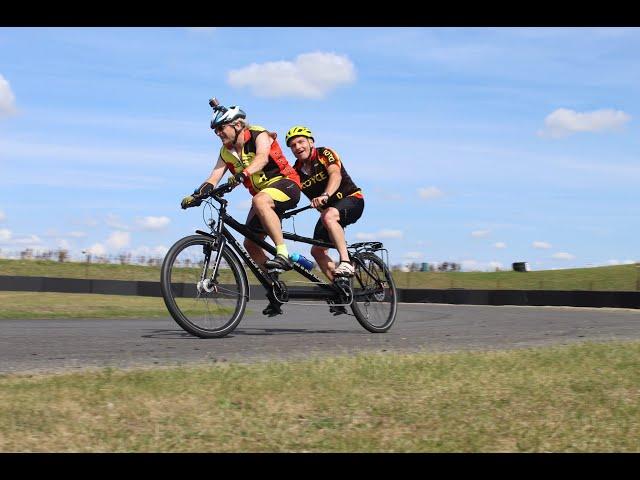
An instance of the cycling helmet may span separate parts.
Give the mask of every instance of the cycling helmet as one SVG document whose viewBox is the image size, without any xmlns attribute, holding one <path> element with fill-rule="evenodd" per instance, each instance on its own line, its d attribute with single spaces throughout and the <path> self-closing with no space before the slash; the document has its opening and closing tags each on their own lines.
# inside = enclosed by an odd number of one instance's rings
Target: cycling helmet
<svg viewBox="0 0 640 480">
<path fill-rule="evenodd" d="M 232 106 L 228 108 L 221 106 L 214 108 L 215 115 L 210 124 L 212 130 L 219 126 L 227 124 L 232 122 L 239 118 L 246 118 L 246 114 L 240 107 L 236 106 Z"/>
<path fill-rule="evenodd" d="M 286 145 L 289 146 L 289 141 L 294 137 L 299 136 L 303 136 L 315 141 L 312 133 L 310 129 L 306 127 L 297 125 L 289 129 L 286 135 L 285 140 Z"/>
</svg>

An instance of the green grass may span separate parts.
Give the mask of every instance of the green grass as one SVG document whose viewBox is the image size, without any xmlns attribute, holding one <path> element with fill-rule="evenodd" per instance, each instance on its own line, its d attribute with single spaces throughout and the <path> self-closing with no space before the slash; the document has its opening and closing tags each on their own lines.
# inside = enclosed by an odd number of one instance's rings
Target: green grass
<svg viewBox="0 0 640 480">
<path fill-rule="evenodd" d="M 103 370 L 96 372 L 49 375 L 0 375 L 0 451 L 7 452 L 640 452 L 640 342 L 600 344 L 588 343 L 565 346 L 506 351 L 402 354 L 373 354 L 292 362 L 270 362 L 251 364 L 230 364 L 133 371 Z"/>
<path fill-rule="evenodd" d="M 419 272 L 393 273 L 397 288 L 432 288 L 436 289 L 459 288 L 471 289 L 540 290 L 584 290 L 607 291 L 636 291 L 640 289 L 640 264 L 584 268 L 522 272 L 507 271 L 499 272 Z"/>
<path fill-rule="evenodd" d="M 478 289 L 556 290 L 640 291 L 640 264 L 624 265 L 573 269 L 520 272 L 507 271 L 501 272 L 406 272 L 394 271 L 393 275 L 398 288 L 427 288 L 440 289 L 455 288 Z M 74 262 L 61 263 L 53 261 L 0 259 L 0 275 L 37 276 L 63 278 L 81 278 L 150 281 L 160 281 L 160 268 L 134 265 L 90 264 Z M 282 276 L 283 280 L 304 280 L 301 276 L 288 271 Z M 222 283 L 231 279 L 229 271 L 223 271 Z M 258 283 L 250 272 L 248 276 L 251 283 Z M 186 279 L 189 273 L 193 273 L 194 269 L 184 269 Z M 321 273 L 316 269 L 317 274 L 322 277 Z"/>
<path fill-rule="evenodd" d="M 158 297 L 119 296 L 113 295 L 87 294 L 71 294 L 47 292 L 6 292 L 0 291 L 0 319 L 23 319 L 82 318 L 162 318 L 170 316 L 162 298 Z M 205 313 L 205 305 L 195 305 L 191 299 L 178 299 L 178 303 L 186 314 Z M 210 305 L 208 311 L 213 313 L 214 307 Z"/>
</svg>

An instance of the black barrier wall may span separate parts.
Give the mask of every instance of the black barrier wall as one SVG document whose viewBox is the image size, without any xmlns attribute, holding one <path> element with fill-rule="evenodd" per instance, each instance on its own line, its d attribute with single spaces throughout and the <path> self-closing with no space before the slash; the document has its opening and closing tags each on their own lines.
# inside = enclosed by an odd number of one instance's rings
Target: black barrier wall
<svg viewBox="0 0 640 480">
<path fill-rule="evenodd" d="M 574 306 L 581 307 L 640 308 L 640 292 L 624 291 L 566 291 L 544 290 L 478 290 L 456 289 L 398 289 L 398 301 L 408 303 L 430 303 L 484 305 Z M 13 276 L 0 276 L 0 291 L 60 292 L 65 293 L 85 293 L 161 297 L 160 282 L 140 281 L 103 280 Z M 266 294 L 260 285 L 250 285 L 250 299 L 264 299 Z M 193 294 L 193 286 L 185 283 L 183 293 L 188 296 Z M 294 290 L 304 290 L 303 286 Z"/>
</svg>

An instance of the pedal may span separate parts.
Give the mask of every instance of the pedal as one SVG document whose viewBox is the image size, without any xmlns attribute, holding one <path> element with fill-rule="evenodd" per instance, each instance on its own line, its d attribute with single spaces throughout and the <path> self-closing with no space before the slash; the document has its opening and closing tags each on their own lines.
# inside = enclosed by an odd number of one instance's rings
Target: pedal
<svg viewBox="0 0 640 480">
<path fill-rule="evenodd" d="M 348 312 L 344 306 L 333 306 L 333 305 L 329 307 L 329 312 L 336 316 L 343 314 L 348 314 Z"/>
<path fill-rule="evenodd" d="M 261 312 L 266 316 L 271 317 L 282 314 L 283 313 L 279 305 L 275 305 L 271 303 Z"/>
<path fill-rule="evenodd" d="M 345 277 L 337 277 L 334 279 L 334 283 L 339 290 L 342 297 L 342 303 L 347 305 L 351 303 L 353 294 L 349 278 Z"/>
<path fill-rule="evenodd" d="M 344 273 L 342 274 L 338 273 L 334 273 L 335 280 L 336 279 L 340 278 L 349 280 L 348 279 L 354 276 L 354 274 L 352 273 Z"/>
<path fill-rule="evenodd" d="M 273 297 L 277 302 L 282 304 L 287 303 L 289 299 L 289 295 L 288 290 L 285 284 L 281 281 L 276 281 L 273 285 Z"/>
</svg>

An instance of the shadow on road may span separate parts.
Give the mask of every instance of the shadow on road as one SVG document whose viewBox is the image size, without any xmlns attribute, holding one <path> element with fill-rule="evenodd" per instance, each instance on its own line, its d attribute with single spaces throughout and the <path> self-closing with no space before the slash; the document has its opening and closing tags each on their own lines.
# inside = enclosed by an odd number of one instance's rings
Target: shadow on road
<svg viewBox="0 0 640 480">
<path fill-rule="evenodd" d="M 354 330 L 333 330 L 323 329 L 319 330 L 283 328 L 239 328 L 221 339 L 229 339 L 238 336 L 246 335 L 253 336 L 285 335 L 296 334 L 356 334 L 367 333 Z M 174 339 L 189 339 L 200 340 L 200 338 L 182 330 L 178 329 L 167 330 L 166 328 L 161 330 L 153 330 L 151 333 L 142 335 L 143 338 Z"/>
</svg>

